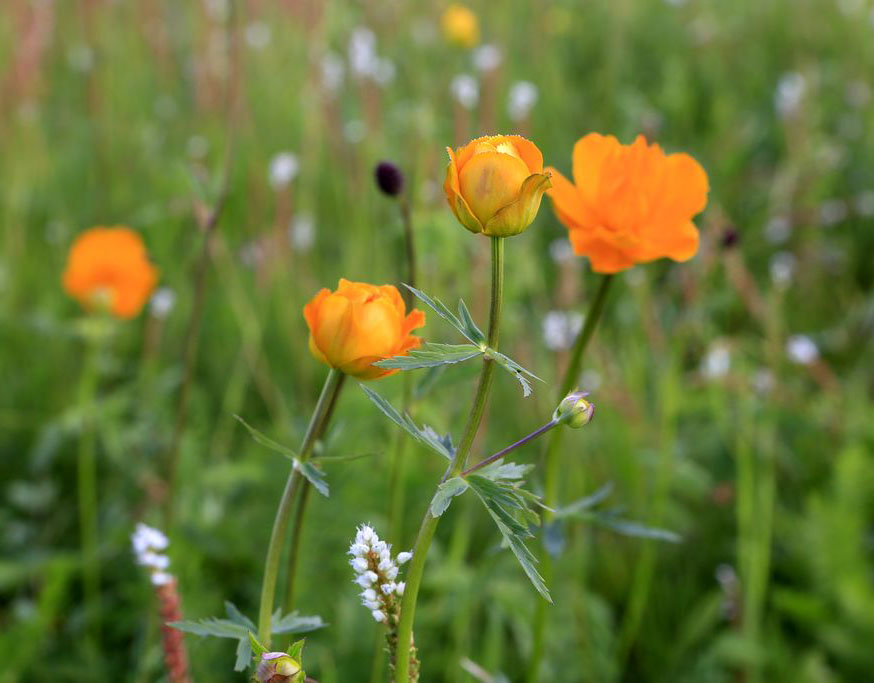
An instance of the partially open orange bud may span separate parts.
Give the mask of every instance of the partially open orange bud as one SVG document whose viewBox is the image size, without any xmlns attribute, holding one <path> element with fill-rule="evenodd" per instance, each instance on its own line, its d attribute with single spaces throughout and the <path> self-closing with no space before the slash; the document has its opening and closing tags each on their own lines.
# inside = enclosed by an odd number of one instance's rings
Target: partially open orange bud
<svg viewBox="0 0 874 683">
<path fill-rule="evenodd" d="M 444 185 L 447 200 L 455 216 L 464 227 L 473 232 L 495 237 L 505 237 L 521 233 L 532 223 L 538 211 L 544 191 L 551 187 L 549 174 L 543 173 L 543 160 L 541 152 L 533 143 L 517 135 L 481 137 L 454 151 L 448 147 L 450 160 Z"/>
<path fill-rule="evenodd" d="M 77 236 L 70 250 L 63 278 L 64 289 L 88 310 L 105 310 L 120 318 L 131 318 L 138 314 L 157 283 L 157 270 L 149 261 L 144 243 L 138 233 L 124 226 L 110 227 L 94 227 Z"/>
<path fill-rule="evenodd" d="M 444 12 L 441 22 L 444 35 L 447 41 L 455 45 L 468 48 L 474 47 L 479 41 L 480 37 L 479 24 L 476 14 L 468 7 L 458 4 L 450 4 Z"/>
<path fill-rule="evenodd" d="M 373 366 L 374 362 L 398 355 L 404 355 L 408 350 L 419 347 L 422 340 L 409 332 L 425 325 L 425 313 L 415 309 L 407 315 L 405 304 L 396 287 L 389 285 L 378 286 L 341 279 L 335 292 L 323 288 L 304 308 L 304 316 L 310 331 L 309 348 L 314 357 L 330 366 L 359 379 L 366 380 L 383 377 L 398 371 Z"/>
</svg>

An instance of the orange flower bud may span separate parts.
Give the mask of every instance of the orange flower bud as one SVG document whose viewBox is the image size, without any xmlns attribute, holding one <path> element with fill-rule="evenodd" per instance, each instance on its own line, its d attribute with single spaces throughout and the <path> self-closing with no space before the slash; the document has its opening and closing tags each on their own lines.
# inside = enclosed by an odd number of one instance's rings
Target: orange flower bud
<svg viewBox="0 0 874 683">
<path fill-rule="evenodd" d="M 542 154 L 533 143 L 517 135 L 503 136 L 488 136 L 476 139 L 454 152 L 448 147 L 450 160 L 444 185 L 448 203 L 458 221 L 471 232 L 498 237 L 505 237 L 521 233 L 532 223 L 538 211 L 544 191 L 551 186 L 549 174 L 543 172 Z"/>
<path fill-rule="evenodd" d="M 409 350 L 420 346 L 421 338 L 410 335 L 411 331 L 425 324 L 425 313 L 415 309 L 407 315 L 405 304 L 396 287 L 390 285 L 378 286 L 341 279 L 335 292 L 323 288 L 304 308 L 304 316 L 310 331 L 309 348 L 315 358 L 347 374 L 363 380 L 381 378 L 397 371 L 372 366 L 374 362 L 397 355 L 403 355 Z"/>
<path fill-rule="evenodd" d="M 480 34 L 477 16 L 472 10 L 465 6 L 451 3 L 443 13 L 441 22 L 444 35 L 447 41 L 452 44 L 467 48 L 472 48 L 479 42 Z"/>
<path fill-rule="evenodd" d="M 132 318 L 138 314 L 157 283 L 157 270 L 148 260 L 144 243 L 138 233 L 124 226 L 109 227 L 95 227 L 85 231 L 76 238 L 70 250 L 62 280 L 65 290 L 87 309 L 103 308 L 119 318 Z"/>
<path fill-rule="evenodd" d="M 616 138 L 593 133 L 578 140 L 573 149 L 573 183 L 552 168 L 553 186 L 548 192 L 559 220 L 568 228 L 570 240 L 576 253 L 589 257 L 593 271 L 613 274 L 641 263 L 665 257 L 678 261 L 689 260 L 698 250 L 699 234 L 691 219 L 707 205 L 708 177 L 702 167 L 688 154 L 665 154 L 657 144 L 649 145 L 642 135 L 631 145 L 621 145 Z"/>
</svg>

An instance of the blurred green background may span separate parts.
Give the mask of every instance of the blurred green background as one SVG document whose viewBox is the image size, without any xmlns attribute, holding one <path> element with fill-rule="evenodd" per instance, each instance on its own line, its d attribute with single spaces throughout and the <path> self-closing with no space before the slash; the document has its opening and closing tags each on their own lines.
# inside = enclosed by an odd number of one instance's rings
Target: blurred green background
<svg viewBox="0 0 874 683">
<path fill-rule="evenodd" d="M 450 46 L 440 31 L 441 3 L 332 0 L 77 0 L 11 0 L 0 12 L 0 681 L 158 681 L 164 678 L 155 594 L 129 548 L 136 520 L 167 529 L 186 618 L 221 615 L 226 598 L 255 617 L 267 540 L 288 463 L 250 440 L 234 414 L 286 444 L 297 445 L 327 370 L 308 355 L 302 305 L 322 286 L 334 287 L 338 278 L 397 283 L 403 272 L 402 230 L 395 203 L 377 192 L 371 176 L 376 161 L 390 159 L 406 172 L 424 290 L 451 303 L 462 295 L 483 323 L 488 303 L 488 245 L 456 225 L 441 196 L 446 147 L 489 132 L 523 132 L 539 145 L 548 163 L 568 173 L 572 144 L 586 132 L 612 133 L 629 143 L 637 133 L 698 158 L 712 181 L 700 252 L 691 263 L 658 262 L 625 272 L 617 281 L 581 379 L 598 407 L 595 421 L 565 438 L 561 502 L 569 503 L 613 481 L 610 503 L 631 519 L 680 533 L 681 544 L 631 538 L 580 521 L 562 524 L 542 681 L 783 681 L 821 683 L 870 680 L 874 669 L 874 366 L 870 341 L 874 317 L 874 5 L 866 0 L 639 0 L 472 2 L 483 35 L 474 50 Z M 307 637 L 306 669 L 321 682 L 380 680 L 379 627 L 360 604 L 345 554 L 357 524 L 368 521 L 386 538 L 389 460 L 396 433 L 351 381 L 343 394 L 324 452 L 367 457 L 326 466 L 332 497 L 312 496 L 297 606 L 331 625 Z M 432 549 L 415 625 L 425 681 L 524 680 L 537 597 L 482 509 L 463 499 L 447 512 Z M 60 278 L 70 241 L 87 226 L 127 224 L 140 231 L 161 274 L 161 293 L 138 319 L 118 324 L 99 357 L 98 444 L 101 611 L 88 611 L 82 599 L 75 479 L 77 442 L 84 422 L 78 386 L 85 355 L 79 307 L 61 289 Z M 507 300 L 501 347 L 547 381 L 525 400 L 511 377 L 499 374 L 475 453 L 489 454 L 548 420 L 572 329 L 599 282 L 584 260 L 569 254 L 564 231 L 546 201 L 533 227 L 507 244 Z M 204 307 L 169 529 L 167 477 L 203 235 L 197 220 L 217 199 L 228 167 L 227 199 L 206 262 Z M 415 404 L 416 418 L 457 436 L 467 413 L 475 366 L 443 372 Z M 445 464 L 418 446 L 407 448 L 405 515 L 394 548 L 407 549 Z M 233 642 L 187 637 L 194 681 L 235 680 Z M 450 328 L 430 314 L 425 337 L 457 343 Z M 372 386 L 399 405 L 403 379 L 394 376 Z M 532 444 L 514 459 L 538 464 L 543 448 Z M 96 653 L 85 634 L 97 621 L 102 635 Z"/>
</svg>

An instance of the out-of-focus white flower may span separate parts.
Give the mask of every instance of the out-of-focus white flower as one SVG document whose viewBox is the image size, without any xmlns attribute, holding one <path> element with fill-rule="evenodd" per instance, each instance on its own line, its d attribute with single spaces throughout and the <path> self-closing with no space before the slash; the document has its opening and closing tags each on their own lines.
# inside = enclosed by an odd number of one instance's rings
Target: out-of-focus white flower
<svg viewBox="0 0 874 683">
<path fill-rule="evenodd" d="M 788 238 L 791 231 L 791 224 L 788 218 L 784 216 L 774 216 L 768 222 L 765 227 L 765 236 L 767 240 L 773 244 L 783 244 Z"/>
<path fill-rule="evenodd" d="M 394 81 L 396 74 L 396 65 L 391 59 L 379 57 L 375 62 L 372 77 L 377 84 L 384 87 L 390 84 Z"/>
<path fill-rule="evenodd" d="M 459 74 L 452 79 L 450 89 L 453 98 L 463 107 L 467 109 L 472 109 L 477 105 L 479 98 L 479 85 L 476 79 L 472 76 L 468 74 Z"/>
<path fill-rule="evenodd" d="M 542 333 L 544 342 L 548 349 L 556 351 L 569 349 L 582 328 L 583 320 L 583 314 L 574 311 L 569 312 L 554 310 L 547 313 L 544 317 L 542 323 Z"/>
<path fill-rule="evenodd" d="M 299 158 L 294 154 L 288 151 L 284 151 L 274 155 L 270 162 L 268 175 L 270 184 L 275 191 L 285 187 L 291 183 L 297 175 L 299 171 Z"/>
<path fill-rule="evenodd" d="M 502 59 L 502 54 L 499 48 L 492 44 L 484 44 L 475 49 L 472 55 L 472 59 L 474 67 L 481 72 L 490 72 L 496 69 L 500 66 Z"/>
<path fill-rule="evenodd" d="M 775 384 L 774 374 L 767 368 L 760 368 L 753 374 L 751 381 L 752 387 L 755 392 L 762 395 L 766 395 L 773 391 Z"/>
<path fill-rule="evenodd" d="M 402 552 L 397 555 L 397 564 L 402 565 L 409 561 L 413 556 L 411 552 Z"/>
<path fill-rule="evenodd" d="M 248 46 L 256 50 L 262 50 L 270 44 L 272 35 L 270 26 L 266 23 L 262 21 L 253 21 L 246 26 L 245 31 L 245 40 Z"/>
<path fill-rule="evenodd" d="M 730 350 L 724 342 L 715 342 L 710 348 L 702 361 L 701 368 L 701 372 L 703 376 L 709 379 L 715 379 L 723 377 L 730 371 L 731 359 Z"/>
<path fill-rule="evenodd" d="M 142 566 L 146 567 L 149 572 L 152 584 L 156 586 L 163 586 L 168 584 L 173 580 L 173 576 L 168 572 L 170 561 L 168 556 L 159 552 L 168 549 L 169 541 L 165 534 L 159 530 L 141 523 L 138 523 L 131 537 L 136 562 Z"/>
<path fill-rule="evenodd" d="M 846 218 L 848 213 L 847 205 L 843 200 L 837 199 L 833 199 L 822 203 L 820 206 L 820 217 L 824 226 L 832 226 L 838 224 Z"/>
<path fill-rule="evenodd" d="M 176 300 L 176 294 L 171 288 L 164 286 L 157 289 L 151 297 L 149 305 L 149 311 L 152 316 L 159 319 L 163 319 L 167 317 L 174 307 Z"/>
<path fill-rule="evenodd" d="M 815 362 L 819 357 L 819 350 L 816 344 L 809 336 L 799 334 L 793 335 L 787 340 L 786 348 L 786 352 L 791 361 L 797 364 L 804 365 L 809 365 Z"/>
<path fill-rule="evenodd" d="M 567 239 L 559 238 L 551 242 L 549 246 L 549 251 L 551 259 L 557 264 L 561 264 L 570 262 L 574 260 L 574 254 L 572 246 Z"/>
<path fill-rule="evenodd" d="M 333 94 L 339 91 L 343 83 L 345 72 L 344 62 L 340 56 L 332 52 L 328 52 L 323 55 L 320 63 L 321 81 L 321 85 L 326 92 Z"/>
<path fill-rule="evenodd" d="M 779 288 L 784 289 L 790 285 L 795 274 L 796 262 L 795 258 L 790 252 L 779 252 L 771 258 L 769 266 L 771 279 L 774 285 Z"/>
<path fill-rule="evenodd" d="M 294 216 L 289 227 L 288 234 L 291 245 L 296 251 L 305 252 L 309 251 L 313 246 L 315 239 L 315 223 L 313 217 L 308 214 L 299 214 Z"/>
<path fill-rule="evenodd" d="M 537 102 L 539 94 L 537 86 L 533 83 L 528 81 L 518 81 L 513 84 L 510 89 L 508 99 L 508 114 L 513 121 L 519 121 L 527 117 L 533 107 Z"/>
<path fill-rule="evenodd" d="M 580 380 L 580 386 L 584 388 L 587 391 L 596 391 L 602 385 L 602 377 L 595 369 L 588 369 L 582 373 Z"/>
<path fill-rule="evenodd" d="M 344 137 L 350 144 L 357 144 L 363 141 L 366 134 L 366 127 L 363 121 L 354 118 L 346 123 L 343 130 Z"/>
<path fill-rule="evenodd" d="M 69 49 L 67 56 L 68 63 L 71 69 L 80 73 L 87 73 L 92 70 L 95 62 L 93 49 L 86 45 L 77 45 Z"/>
<path fill-rule="evenodd" d="M 204 137 L 199 135 L 195 135 L 190 137 L 187 143 L 187 151 L 189 156 L 193 159 L 199 160 L 204 158 L 207 154 L 209 150 L 209 141 Z"/>
<path fill-rule="evenodd" d="M 358 26 L 351 33 L 347 49 L 348 60 L 353 73 L 362 76 L 369 76 L 374 73 L 378 59 L 376 51 L 376 37 L 373 31 L 366 27 Z"/>
<path fill-rule="evenodd" d="M 854 203 L 855 210 L 860 216 L 867 217 L 874 216 L 874 190 L 865 190 L 856 196 Z"/>
<path fill-rule="evenodd" d="M 800 72 L 787 72 L 781 76 L 777 84 L 774 97 L 775 107 L 779 115 L 783 118 L 787 118 L 794 115 L 799 111 L 807 89 L 807 83 L 805 78 Z"/>
</svg>

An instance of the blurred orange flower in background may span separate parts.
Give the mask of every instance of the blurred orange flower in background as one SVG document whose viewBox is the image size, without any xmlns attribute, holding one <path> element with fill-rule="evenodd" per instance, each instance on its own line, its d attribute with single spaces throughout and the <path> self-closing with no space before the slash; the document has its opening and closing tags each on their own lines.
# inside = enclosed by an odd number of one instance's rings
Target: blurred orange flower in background
<svg viewBox="0 0 874 683">
<path fill-rule="evenodd" d="M 592 133 L 579 139 L 573 149 L 573 183 L 552 168 L 552 188 L 548 192 L 559 220 L 568 228 L 570 240 L 576 253 L 589 257 L 593 271 L 613 274 L 640 263 L 666 257 L 678 261 L 688 260 L 698 251 L 699 233 L 691 219 L 705 208 L 709 189 L 707 176 L 700 164 L 687 154 L 665 154 L 658 144 L 649 145 L 641 134 L 632 145 L 623 145 L 614 137 Z"/>
<path fill-rule="evenodd" d="M 125 226 L 109 227 L 94 227 L 85 231 L 76 237 L 71 247 L 62 280 L 65 290 L 88 310 L 103 309 L 120 318 L 132 318 L 138 314 L 158 281 L 158 270 L 149 262 L 145 246 L 138 233 Z"/>
<path fill-rule="evenodd" d="M 500 237 L 504 237 L 521 233 L 530 225 L 538 212 L 543 193 L 550 185 L 549 175 L 544 173 L 542 154 L 535 144 L 518 135 L 480 137 L 455 151 L 447 147 L 450 158 L 444 188 L 448 203 L 458 221 L 471 232 Z"/>
<path fill-rule="evenodd" d="M 458 4 L 450 4 L 443 13 L 441 21 L 444 36 L 448 42 L 462 47 L 473 48 L 479 41 L 480 37 L 479 24 L 476 14 L 466 6 Z"/>
<path fill-rule="evenodd" d="M 396 287 L 389 285 L 379 286 L 340 279 L 337 290 L 322 289 L 305 305 L 303 313 L 310 331 L 309 348 L 314 357 L 322 362 L 347 374 L 363 380 L 380 378 L 398 371 L 372 366 L 374 362 L 397 355 L 404 355 L 408 350 L 419 347 L 422 340 L 409 332 L 426 324 L 424 312 L 415 309 L 407 315 L 405 304 Z"/>
</svg>

